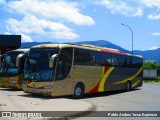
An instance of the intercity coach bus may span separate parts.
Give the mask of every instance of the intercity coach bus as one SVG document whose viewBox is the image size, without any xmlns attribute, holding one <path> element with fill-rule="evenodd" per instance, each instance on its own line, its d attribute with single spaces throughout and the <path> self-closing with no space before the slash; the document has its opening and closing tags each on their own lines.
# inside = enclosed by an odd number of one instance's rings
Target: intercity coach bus
<svg viewBox="0 0 160 120">
<path fill-rule="evenodd" d="M 24 72 L 24 79 L 22 87 L 23 91 L 27 93 L 36 94 L 42 94 L 54 96 L 69 95 L 73 95 L 77 97 L 81 97 L 84 93 L 92 93 L 108 91 L 117 90 L 126 90 L 128 91 L 135 88 L 142 86 L 142 80 L 143 58 L 137 55 L 132 55 L 118 51 L 118 50 L 89 45 L 60 44 L 46 44 L 42 45 L 34 46 L 31 48 L 25 63 Z"/>
<path fill-rule="evenodd" d="M 0 87 L 12 88 L 17 89 L 21 89 L 22 87 L 23 73 L 25 60 L 27 56 L 29 49 L 17 49 L 15 50 L 14 50 L 7 52 L 2 55 L 1 54 L 0 73 Z"/>
</svg>

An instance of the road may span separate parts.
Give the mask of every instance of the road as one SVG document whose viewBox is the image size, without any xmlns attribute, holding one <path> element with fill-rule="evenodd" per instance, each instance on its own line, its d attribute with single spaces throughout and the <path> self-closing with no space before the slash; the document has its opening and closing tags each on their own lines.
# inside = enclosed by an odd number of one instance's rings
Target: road
<svg viewBox="0 0 160 120">
<path fill-rule="evenodd" d="M 87 102 L 75 99 L 70 99 L 69 96 L 57 97 L 46 96 L 38 95 L 33 95 L 26 93 L 22 92 L 24 91 L 20 91 L 4 88 L 0 88 L 0 120 L 29 120 L 36 119 L 41 120 L 47 117 L 53 118 L 58 117 L 68 116 L 76 114 L 79 114 L 79 112 L 83 113 L 91 109 L 93 105 Z M 6 116 L 6 112 L 10 112 L 7 114 Z M 18 113 L 19 114 L 16 113 L 15 115 L 16 110 Z M 38 112 L 39 110 L 40 114 Z M 28 111 L 29 113 L 29 114 L 27 113 Z M 12 117 L 9 116 L 11 115 Z"/>
<path fill-rule="evenodd" d="M 53 110 L 67 111 L 67 109 L 75 110 L 79 110 L 82 106 L 87 106 L 86 102 L 89 103 L 93 104 L 96 106 L 96 110 L 99 111 L 160 111 L 160 84 L 155 85 L 153 84 L 144 84 L 143 87 L 127 92 L 122 91 L 112 92 L 101 93 L 89 95 L 84 95 L 84 97 L 78 100 L 76 100 L 69 96 L 65 97 L 56 97 L 56 98 L 44 96 L 35 96 L 28 94 L 21 92 L 23 91 L 18 91 L 7 89 L 0 89 L 0 111 L 17 110 L 27 111 L 30 110 L 36 110 L 34 111 L 41 110 L 46 111 L 50 110 L 55 111 Z M 132 118 L 127 117 L 123 118 L 123 117 L 119 118 L 113 117 L 104 117 L 96 116 L 98 117 L 88 118 L 90 117 L 73 118 L 76 120 L 84 120 L 82 119 L 91 120 L 89 119 L 98 120 L 104 120 L 108 119 L 115 120 L 122 120 L 126 119 L 137 120 L 141 119 L 142 120 L 159 120 L 160 118 L 144 118 L 146 117 L 140 118 L 141 117 L 135 118 L 136 117 Z"/>
<path fill-rule="evenodd" d="M 95 105 L 96 105 L 97 109 L 95 110 L 100 111 L 160 111 L 160 84 L 142 84 L 144 85 L 140 88 L 133 90 L 129 92 L 120 91 L 116 92 L 109 92 L 98 94 L 90 95 L 86 95 L 80 100 L 84 101 L 89 102 Z M 136 120 L 134 119 L 140 120 L 138 119 L 145 120 L 159 120 L 160 118 L 155 118 L 157 117 L 152 118 L 138 117 L 131 118 L 127 117 L 125 119 L 131 119 Z M 117 118 L 113 117 L 109 118 L 104 117 L 98 118 L 99 117 L 94 117 L 91 119 L 97 119 L 102 120 L 100 119 L 122 120 L 120 119 L 124 120 L 123 116 L 122 118 Z M 87 117 L 84 117 L 80 118 L 74 118 L 77 120 L 84 120 L 82 119 L 90 120 L 91 118 Z"/>
</svg>

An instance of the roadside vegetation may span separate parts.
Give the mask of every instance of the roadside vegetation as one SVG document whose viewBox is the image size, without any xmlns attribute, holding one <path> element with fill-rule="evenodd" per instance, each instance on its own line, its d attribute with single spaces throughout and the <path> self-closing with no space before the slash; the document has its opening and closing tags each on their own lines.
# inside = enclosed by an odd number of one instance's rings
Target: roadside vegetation
<svg viewBox="0 0 160 120">
<path fill-rule="evenodd" d="M 143 66 L 145 70 L 146 69 L 160 69 L 160 64 L 159 64 L 155 62 L 144 62 Z"/>
</svg>

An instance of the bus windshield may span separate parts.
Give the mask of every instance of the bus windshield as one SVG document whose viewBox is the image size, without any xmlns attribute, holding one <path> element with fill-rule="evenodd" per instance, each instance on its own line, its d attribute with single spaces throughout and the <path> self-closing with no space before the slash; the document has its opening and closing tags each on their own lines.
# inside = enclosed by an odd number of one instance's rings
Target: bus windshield
<svg viewBox="0 0 160 120">
<path fill-rule="evenodd" d="M 51 56 L 55 54 L 58 54 L 59 53 L 59 49 L 57 48 L 32 48 L 29 53 L 27 59 L 25 63 L 24 74 L 24 79 L 34 81 L 52 81 L 54 78 L 54 68 L 49 68 L 49 61 Z"/>
<path fill-rule="evenodd" d="M 17 66 L 16 68 L 16 60 L 17 56 L 21 53 L 19 52 L 10 52 L 8 53 L 7 53 L 3 55 L 2 64 L 0 71 L 0 74 L 1 76 L 6 75 L 15 75 L 19 73 L 19 70 Z"/>
</svg>

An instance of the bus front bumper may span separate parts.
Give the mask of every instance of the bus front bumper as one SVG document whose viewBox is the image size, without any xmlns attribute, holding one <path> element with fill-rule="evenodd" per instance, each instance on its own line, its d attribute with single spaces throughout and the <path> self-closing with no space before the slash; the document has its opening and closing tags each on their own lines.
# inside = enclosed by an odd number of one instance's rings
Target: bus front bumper
<svg viewBox="0 0 160 120">
<path fill-rule="evenodd" d="M 17 89 L 21 89 L 22 88 L 22 84 L 20 80 L 19 82 L 19 76 L 15 76 L 17 77 L 1 77 L 0 83 L 0 87 L 7 88 Z"/>
<path fill-rule="evenodd" d="M 35 94 L 45 95 L 54 96 L 53 89 L 45 89 L 33 88 L 25 86 L 22 86 L 22 89 L 24 93 L 28 93 Z"/>
</svg>

